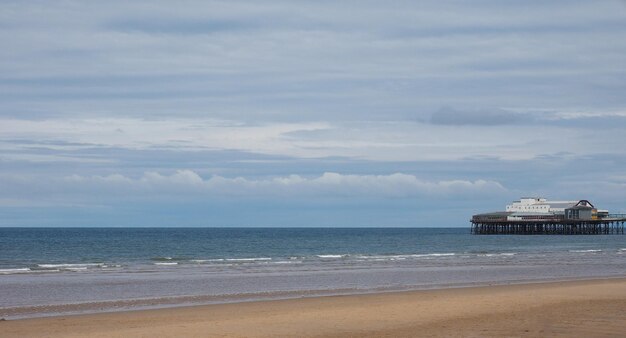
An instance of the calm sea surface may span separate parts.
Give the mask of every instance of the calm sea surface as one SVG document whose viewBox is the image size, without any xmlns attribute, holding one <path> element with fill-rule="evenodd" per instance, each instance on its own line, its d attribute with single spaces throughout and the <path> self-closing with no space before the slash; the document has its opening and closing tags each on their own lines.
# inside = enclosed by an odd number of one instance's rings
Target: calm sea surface
<svg viewBox="0 0 626 338">
<path fill-rule="evenodd" d="M 359 229 L 241 228 L 123 228 L 84 229 L 70 228 L 0 228 L 0 317 L 18 317 L 190 304 L 210 303 L 333 294 L 342 294 L 462 286 L 481 284 L 619 276 L 626 276 L 626 236 L 470 236 L 468 228 Z"/>
</svg>

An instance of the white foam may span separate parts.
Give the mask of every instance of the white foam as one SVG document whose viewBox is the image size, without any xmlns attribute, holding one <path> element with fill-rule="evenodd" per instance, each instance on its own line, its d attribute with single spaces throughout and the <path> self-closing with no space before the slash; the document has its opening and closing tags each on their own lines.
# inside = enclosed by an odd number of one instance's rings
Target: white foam
<svg viewBox="0 0 626 338">
<path fill-rule="evenodd" d="M 378 261 L 389 260 L 404 260 L 414 258 L 444 257 L 457 255 L 454 253 L 431 253 L 429 254 L 416 254 L 394 255 L 362 255 L 356 256 L 357 259 L 361 259 Z"/>
<path fill-rule="evenodd" d="M 84 271 L 87 270 L 87 267 L 68 267 L 70 268 L 65 268 L 64 270 L 76 272 L 80 271 Z"/>
<path fill-rule="evenodd" d="M 402 258 L 406 257 L 407 256 L 399 255 L 374 255 L 370 256 L 357 256 L 357 258 L 364 259 L 383 260 L 388 260 Z"/>
<path fill-rule="evenodd" d="M 10 269 L 0 269 L 0 274 L 12 274 L 27 273 L 31 272 L 31 269 L 27 268 L 14 268 Z"/>
<path fill-rule="evenodd" d="M 477 256 L 486 257 L 494 257 L 509 256 L 513 256 L 517 253 L 490 253 L 486 254 L 480 254 Z"/>
<path fill-rule="evenodd" d="M 174 265 L 178 265 L 178 262 L 155 262 L 154 265 L 169 265 L 167 266 Z"/>
<path fill-rule="evenodd" d="M 342 258 L 346 256 L 344 255 L 339 255 L 329 254 L 327 255 L 315 255 L 319 258 Z"/>
<path fill-rule="evenodd" d="M 223 262 L 226 260 L 222 258 L 218 258 L 220 259 L 195 259 L 189 260 L 190 262 L 195 263 L 200 263 L 217 262 Z"/>
<path fill-rule="evenodd" d="M 260 261 L 267 261 L 272 260 L 272 258 L 266 257 L 259 257 L 257 258 L 235 258 L 225 259 L 226 261 L 235 262 L 241 262 Z"/>
<path fill-rule="evenodd" d="M 92 266 L 101 266 L 104 264 L 98 263 L 64 263 L 62 264 L 38 264 L 37 266 L 41 268 L 86 268 Z"/>
<path fill-rule="evenodd" d="M 571 250 L 568 252 L 579 253 L 587 253 L 598 252 L 602 252 L 602 250 L 596 249 L 591 249 L 589 250 Z"/>
<path fill-rule="evenodd" d="M 417 255 L 413 255 L 413 257 L 430 257 L 430 256 L 434 257 L 449 256 L 453 256 L 457 254 L 453 253 L 430 253 L 432 254 Z"/>
<path fill-rule="evenodd" d="M 404 255 L 400 255 L 400 257 L 416 258 L 420 258 L 439 257 L 444 257 L 457 255 L 454 253 L 430 253 L 428 254 L 418 254 Z"/>
</svg>

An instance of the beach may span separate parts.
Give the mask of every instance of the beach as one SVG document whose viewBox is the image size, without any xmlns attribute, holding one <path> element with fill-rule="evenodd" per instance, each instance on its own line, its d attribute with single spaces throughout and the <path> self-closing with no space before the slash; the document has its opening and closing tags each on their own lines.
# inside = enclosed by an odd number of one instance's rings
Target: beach
<svg viewBox="0 0 626 338">
<path fill-rule="evenodd" d="M 0 227 L 0 338 L 63 337 L 296 337 L 626 337 L 626 38 L 626 0 L 618 1 L 262 1 L 0 1 Z"/>
<path fill-rule="evenodd" d="M 442 336 L 485 337 L 518 336 L 531 337 L 557 336 L 612 337 L 623 336 L 626 328 L 626 278 L 604 279 L 470 287 L 461 288 L 318 297 L 196 306 L 15 320 L 0 321 L 0 337 L 264 337 L 292 336 L 297 337 L 389 337 Z"/>
</svg>

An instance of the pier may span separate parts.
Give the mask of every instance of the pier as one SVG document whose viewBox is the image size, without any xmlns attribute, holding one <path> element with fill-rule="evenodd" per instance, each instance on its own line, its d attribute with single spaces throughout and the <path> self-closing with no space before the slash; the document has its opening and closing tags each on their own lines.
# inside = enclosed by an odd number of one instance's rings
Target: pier
<svg viewBox="0 0 626 338">
<path fill-rule="evenodd" d="M 565 201 L 549 201 L 544 198 L 525 197 L 506 206 L 506 211 L 495 212 L 473 215 L 471 221 L 471 234 L 486 235 L 490 234 L 499 235 L 513 234 L 520 235 L 601 235 L 624 234 L 624 224 L 626 220 L 626 214 L 609 214 L 608 210 L 599 210 L 587 200 Z"/>
<path fill-rule="evenodd" d="M 624 234 L 624 225 L 626 218 L 577 221 L 547 221 L 543 222 L 529 221 L 472 221 L 471 233 L 481 235 L 485 234 L 502 235 L 510 234 L 529 235 L 601 235 Z"/>
</svg>

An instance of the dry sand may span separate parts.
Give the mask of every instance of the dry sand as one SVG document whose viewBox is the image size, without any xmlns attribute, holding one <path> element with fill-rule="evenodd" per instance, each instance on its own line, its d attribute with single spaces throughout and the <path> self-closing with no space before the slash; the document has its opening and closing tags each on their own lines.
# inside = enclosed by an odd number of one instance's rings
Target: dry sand
<svg viewBox="0 0 626 338">
<path fill-rule="evenodd" d="M 200 306 L 19 320 L 0 321 L 0 337 L 307 337 L 311 336 L 328 337 L 506 337 L 626 337 L 626 279 L 606 279 L 589 281 L 578 281 L 420 291 L 311 298 Z"/>
</svg>

